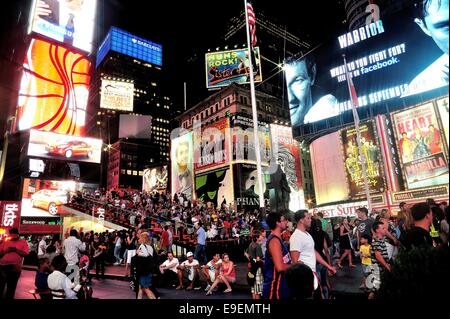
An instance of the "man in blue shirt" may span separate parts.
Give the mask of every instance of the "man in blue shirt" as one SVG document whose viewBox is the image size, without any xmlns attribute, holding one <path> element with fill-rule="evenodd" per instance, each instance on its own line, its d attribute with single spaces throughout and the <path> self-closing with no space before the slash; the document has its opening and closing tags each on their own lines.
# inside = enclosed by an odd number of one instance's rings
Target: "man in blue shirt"
<svg viewBox="0 0 450 319">
<path fill-rule="evenodd" d="M 200 221 L 194 225 L 196 229 L 197 240 L 197 244 L 194 255 L 194 259 L 200 261 L 200 256 L 202 256 L 201 260 L 203 264 L 207 264 L 206 250 L 205 252 L 206 240 L 206 233 L 203 227 L 202 228 L 202 224 Z"/>
</svg>

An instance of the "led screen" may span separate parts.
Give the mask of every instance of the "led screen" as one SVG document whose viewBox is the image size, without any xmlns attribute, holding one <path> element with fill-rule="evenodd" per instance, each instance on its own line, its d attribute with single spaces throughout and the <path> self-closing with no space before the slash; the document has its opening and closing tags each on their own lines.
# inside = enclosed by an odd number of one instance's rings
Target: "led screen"
<svg viewBox="0 0 450 319">
<path fill-rule="evenodd" d="M 97 0 L 35 0 L 33 3 L 31 17 L 30 32 L 34 32 L 62 43 L 66 46 L 72 46 L 90 53 L 92 51 Z"/>
<path fill-rule="evenodd" d="M 171 164 L 172 162 L 171 170 L 172 196 L 177 193 L 184 194 L 188 200 L 191 200 L 193 195 L 194 178 L 193 171 L 194 173 L 193 154 L 193 144 L 192 131 L 186 134 L 171 140 Z"/>
<path fill-rule="evenodd" d="M 96 65 L 98 66 L 103 60 L 109 51 L 114 51 L 158 66 L 162 66 L 162 53 L 163 49 L 162 45 L 156 43 L 139 37 L 118 28 L 112 27 L 99 49 L 97 55 Z"/>
<path fill-rule="evenodd" d="M 123 82 L 108 80 L 102 80 L 102 84 L 100 106 L 102 108 L 115 110 L 133 112 L 134 92 L 134 84 L 132 83 Z"/>
<path fill-rule="evenodd" d="M 98 164 L 101 162 L 102 140 L 98 139 L 77 137 L 34 130 L 30 130 L 30 140 L 28 148 L 28 156 L 32 156 L 36 157 L 71 161 L 78 161 Z"/>
<path fill-rule="evenodd" d="M 165 190 L 167 189 L 168 177 L 168 170 L 167 166 L 162 166 L 158 167 L 149 168 L 145 169 L 143 175 L 143 191 L 150 193 L 154 191 Z"/>
<path fill-rule="evenodd" d="M 89 91 L 90 78 L 90 68 L 91 64 L 85 56 L 74 52 L 59 45 L 45 41 L 35 39 L 32 40 L 25 59 L 19 95 L 17 115 L 17 124 L 19 130 L 35 129 L 70 135 L 85 135 L 85 122 Z"/>
<path fill-rule="evenodd" d="M 429 30 L 423 29 L 415 22 L 416 15 L 407 10 L 339 36 L 311 53 L 304 56 L 300 54 L 287 59 L 285 69 L 292 125 L 296 127 L 337 116 L 351 109 L 349 91 L 346 79 L 344 62 L 342 54 L 346 54 L 347 68 L 357 91 L 359 107 L 371 106 L 380 108 L 388 102 L 394 105 L 413 105 L 421 101 L 421 93 L 430 91 L 431 97 L 439 96 L 448 90 L 448 1 L 442 1 L 438 11 L 447 13 L 446 26 L 431 36 Z M 435 20 L 439 14 L 434 12 L 431 18 Z M 442 36 L 447 44 L 443 46 Z"/>
<path fill-rule="evenodd" d="M 237 49 L 239 50 L 223 51 L 211 53 L 207 53 L 205 57 L 206 61 L 206 85 L 208 89 L 218 88 L 230 85 L 232 83 L 245 84 L 250 83 L 249 73 L 250 75 L 249 68 L 250 60 L 248 56 L 248 49 Z M 262 80 L 260 55 L 260 51 L 257 46 L 254 50 L 254 76 L 255 82 L 261 82 Z"/>
<path fill-rule="evenodd" d="M 152 127 L 152 117 L 150 116 L 138 115 L 120 114 L 119 129 L 119 138 L 128 138 L 147 139 L 151 139 Z"/>
<path fill-rule="evenodd" d="M 439 128 L 435 111 L 432 103 L 428 103 L 404 111 L 393 114 L 393 119 L 399 152 L 404 174 L 408 189 L 413 189 L 448 184 L 449 180 L 447 158 L 445 154 L 443 133 Z"/>
<path fill-rule="evenodd" d="M 233 180 L 231 168 L 223 168 L 210 171 L 196 175 L 195 183 L 196 187 L 196 196 L 197 200 L 203 203 L 212 203 L 212 207 L 221 207 L 222 204 L 227 205 L 234 203 L 233 188 Z"/>
</svg>

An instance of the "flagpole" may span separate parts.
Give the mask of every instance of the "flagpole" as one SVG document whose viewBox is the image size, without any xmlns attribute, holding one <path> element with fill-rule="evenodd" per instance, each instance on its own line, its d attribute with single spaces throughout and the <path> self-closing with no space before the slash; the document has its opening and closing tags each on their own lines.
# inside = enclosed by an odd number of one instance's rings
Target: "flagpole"
<svg viewBox="0 0 450 319">
<path fill-rule="evenodd" d="M 364 155 L 361 142 L 361 134 L 359 125 L 360 121 L 356 106 L 358 102 L 353 82 L 348 72 L 347 64 L 345 54 L 343 56 L 347 82 L 350 96 L 351 100 L 353 114 L 357 138 L 357 142 L 360 160 L 361 162 L 363 178 L 366 198 L 367 198 L 369 213 L 372 209 L 369 186 L 368 183 L 366 163 L 366 158 Z M 353 85 L 353 91 L 351 90 Z"/>
<path fill-rule="evenodd" d="M 247 35 L 248 50 L 249 66 L 250 80 L 251 96 L 252 108 L 253 128 L 255 149 L 257 166 L 258 183 L 259 197 L 260 208 L 265 208 L 265 203 L 263 189 L 263 176 L 261 162 L 261 157 L 258 131 L 259 131 L 256 100 L 255 85 L 253 69 L 253 64 L 251 63 L 252 45 L 250 36 L 248 11 L 247 0 L 244 0 L 245 4 L 246 29 Z M 263 215 L 265 219 L 265 214 L 263 214 Z"/>
</svg>

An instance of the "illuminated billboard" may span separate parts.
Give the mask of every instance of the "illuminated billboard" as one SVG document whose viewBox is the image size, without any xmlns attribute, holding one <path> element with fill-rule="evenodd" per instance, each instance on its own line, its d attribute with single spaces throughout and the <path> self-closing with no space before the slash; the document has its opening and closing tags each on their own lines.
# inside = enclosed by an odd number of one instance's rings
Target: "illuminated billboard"
<svg viewBox="0 0 450 319">
<path fill-rule="evenodd" d="M 34 32 L 62 43 L 66 46 L 72 46 L 90 53 L 92 49 L 94 33 L 97 0 L 34 0 L 30 18 L 29 33 Z"/>
<path fill-rule="evenodd" d="M 351 116 L 351 104 L 342 54 L 346 54 L 347 68 L 352 79 L 358 96 L 359 107 L 382 108 L 385 104 L 394 105 L 413 105 L 422 102 L 420 93 L 428 92 L 431 98 L 439 96 L 448 91 L 448 45 L 442 45 L 437 37 L 438 33 L 429 36 L 430 32 L 419 26 L 415 21 L 415 17 L 408 9 L 337 37 L 313 52 L 304 56 L 298 54 L 287 59 L 284 66 L 293 128 L 334 117 L 347 111 Z M 444 1 L 440 7 L 448 14 L 448 1 Z M 448 28 L 441 31 L 447 34 L 445 42 L 448 43 Z"/>
<path fill-rule="evenodd" d="M 61 207 L 69 202 L 70 198 L 78 191 L 83 191 L 84 189 L 88 189 L 93 192 L 98 188 L 98 185 L 92 184 L 79 183 L 74 181 L 56 181 L 25 178 L 23 183 L 22 204 L 22 217 L 55 217 L 63 214 Z"/>
<path fill-rule="evenodd" d="M 301 159 L 299 147 L 299 143 L 292 136 L 292 131 L 291 127 L 276 125 L 271 123 L 270 128 L 272 144 L 272 150 L 276 158 L 277 163 L 286 177 L 289 188 L 289 197 L 288 206 L 289 210 L 294 211 L 305 208 L 305 201 L 302 180 Z M 270 207 L 275 207 L 272 203 Z M 272 180 L 275 176 L 271 176 Z"/>
<path fill-rule="evenodd" d="M 117 52 L 157 66 L 162 66 L 162 55 L 163 49 L 162 45 L 156 43 L 139 37 L 116 27 L 112 27 L 100 47 L 97 53 L 96 66 L 100 64 L 107 55 L 109 51 Z"/>
<path fill-rule="evenodd" d="M 193 144 L 192 131 L 186 134 L 171 140 L 171 183 L 172 195 L 179 193 L 184 194 L 188 200 L 192 200 L 194 183 L 194 178 L 193 171 L 194 173 L 193 154 Z"/>
<path fill-rule="evenodd" d="M 250 83 L 249 70 L 250 60 L 248 56 L 248 49 L 237 49 L 239 50 L 222 51 L 218 52 L 208 53 L 205 55 L 206 63 L 206 85 L 208 89 L 218 88 L 227 86 L 233 83 L 244 84 Z M 262 82 L 262 77 L 260 51 L 257 46 L 254 50 L 254 76 L 255 82 Z"/>
<path fill-rule="evenodd" d="M 234 186 L 234 191 L 235 203 L 238 210 L 244 209 L 246 211 L 257 209 L 260 207 L 259 200 L 259 189 L 256 165 L 248 164 L 233 164 Z M 270 195 L 269 182 L 269 176 L 264 175 L 263 180 L 263 189 L 266 205 L 270 205 L 269 199 Z"/>
<path fill-rule="evenodd" d="M 30 130 L 30 139 L 28 149 L 28 156 L 69 161 L 78 161 L 82 162 L 95 163 L 99 164 L 101 162 L 102 140 L 98 139 L 77 137 L 54 133 L 34 130 Z"/>
<path fill-rule="evenodd" d="M 231 169 L 228 167 L 209 171 L 196 175 L 195 181 L 196 189 L 196 196 L 197 200 L 203 203 L 212 203 L 213 207 L 221 207 L 222 204 L 229 205 L 234 203 L 233 184 L 233 178 Z"/>
<path fill-rule="evenodd" d="M 449 98 L 448 95 L 446 98 L 440 99 L 436 101 L 439 113 L 439 115 L 443 128 L 445 137 L 447 144 L 447 149 L 450 147 L 449 140 Z"/>
<path fill-rule="evenodd" d="M 120 114 L 119 127 L 119 138 L 126 138 L 147 139 L 151 139 L 152 127 L 152 117 L 148 115 L 140 115 Z"/>
<path fill-rule="evenodd" d="M 196 145 L 194 152 L 194 165 L 195 171 L 202 171 L 226 164 L 229 164 L 230 157 L 229 150 L 230 145 L 229 128 L 229 118 L 224 118 L 212 124 L 201 127 L 201 132 L 194 129 L 194 145 Z"/>
<path fill-rule="evenodd" d="M 19 229 L 21 216 L 21 202 L 0 201 L 0 242 L 4 238 L 8 236 L 9 231 L 11 228 L 15 228 Z"/>
<path fill-rule="evenodd" d="M 414 189 L 445 184 L 449 183 L 449 169 L 444 149 L 443 137 L 438 125 L 435 111 L 432 103 L 428 103 L 414 108 L 392 114 L 399 152 L 405 178 L 409 189 Z"/>
<path fill-rule="evenodd" d="M 133 111 L 134 93 L 134 84 L 132 83 L 122 82 L 102 79 L 102 84 L 100 104 L 100 108 L 122 111 L 131 112 Z"/>
<path fill-rule="evenodd" d="M 20 87 L 17 112 L 17 124 L 18 130 L 34 129 L 70 135 L 82 136 L 85 132 L 85 122 L 89 91 L 91 62 L 85 56 L 53 43 L 41 40 L 33 39 L 28 50 L 23 67 L 23 73 Z"/>
<path fill-rule="evenodd" d="M 348 199 L 349 189 L 343 160 L 342 150 L 340 144 L 340 136 L 338 131 L 319 138 L 312 142 L 310 146 L 311 160 L 313 175 L 316 200 L 317 205 L 335 202 L 343 201 Z"/>
<path fill-rule="evenodd" d="M 143 173 L 143 191 L 151 193 L 151 192 L 156 191 L 166 190 L 168 181 L 168 170 L 167 166 L 162 166 L 158 167 L 149 168 L 145 169 Z"/>
<path fill-rule="evenodd" d="M 370 193 L 380 193 L 384 192 L 385 188 L 381 151 L 376 138 L 374 128 L 372 122 L 368 122 L 360 125 L 361 141 L 361 147 L 363 155 L 366 160 L 366 175 Z M 356 135 L 356 130 L 354 127 L 346 129 L 340 131 L 344 158 L 346 176 L 349 183 L 350 199 L 360 199 L 366 197 L 362 166 L 360 158 Z"/>
</svg>

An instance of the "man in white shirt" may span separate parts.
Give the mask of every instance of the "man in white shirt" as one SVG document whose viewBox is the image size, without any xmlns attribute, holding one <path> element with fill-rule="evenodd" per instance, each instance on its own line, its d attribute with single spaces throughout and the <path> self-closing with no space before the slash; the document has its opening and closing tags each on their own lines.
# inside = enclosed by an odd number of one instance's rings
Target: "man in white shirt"
<svg viewBox="0 0 450 319">
<path fill-rule="evenodd" d="M 177 268 L 179 264 L 179 263 L 178 259 L 174 257 L 172 252 L 168 252 L 167 256 L 167 260 L 159 266 L 160 271 L 162 275 L 162 278 L 163 286 L 169 286 L 167 287 L 175 286 L 175 284 L 177 280 L 177 275 L 178 271 Z"/>
<path fill-rule="evenodd" d="M 63 241 L 64 256 L 69 267 L 70 266 L 77 266 L 79 262 L 79 254 L 85 251 L 85 244 L 80 241 L 77 237 L 79 233 L 73 228 L 70 232 L 70 236 Z M 74 283 L 79 284 L 79 272 L 75 271 Z"/>
<path fill-rule="evenodd" d="M 211 286 L 214 282 L 216 278 L 216 273 L 218 272 L 220 265 L 223 262 L 220 258 L 220 253 L 219 255 L 218 253 L 214 255 L 212 260 L 207 263 L 207 264 L 202 266 L 202 272 L 207 281 L 207 286 L 204 291 L 208 291 Z"/>
<path fill-rule="evenodd" d="M 64 272 L 65 272 L 67 266 L 67 262 L 64 256 L 60 255 L 54 257 L 52 262 L 51 267 L 53 271 L 48 277 L 47 281 L 49 289 L 52 291 L 53 299 L 77 299 L 77 291 L 81 288 L 78 284 L 72 283 L 68 277 Z"/>
<path fill-rule="evenodd" d="M 185 260 L 182 264 L 177 267 L 178 271 L 179 286 L 175 289 L 179 290 L 184 288 L 183 283 L 183 276 L 190 284 L 186 290 L 190 290 L 194 289 L 194 284 L 198 281 L 199 277 L 199 262 L 194 258 L 194 254 L 192 252 L 188 252 L 186 256 L 187 256 L 187 260 Z"/>
<path fill-rule="evenodd" d="M 330 272 L 335 273 L 337 270 L 326 262 L 315 249 L 315 244 L 313 238 L 307 231 L 311 225 L 311 214 L 306 210 L 300 210 L 295 213 L 295 221 L 297 225 L 296 229 L 290 238 L 290 252 L 293 263 L 300 262 L 310 267 L 314 274 L 314 291 L 319 287 L 318 279 L 316 273 L 316 262 L 318 262 L 326 267 Z"/>
<path fill-rule="evenodd" d="M 47 244 L 45 238 L 45 236 L 43 236 L 40 241 L 38 245 L 38 258 L 43 258 L 46 252 Z"/>
</svg>

